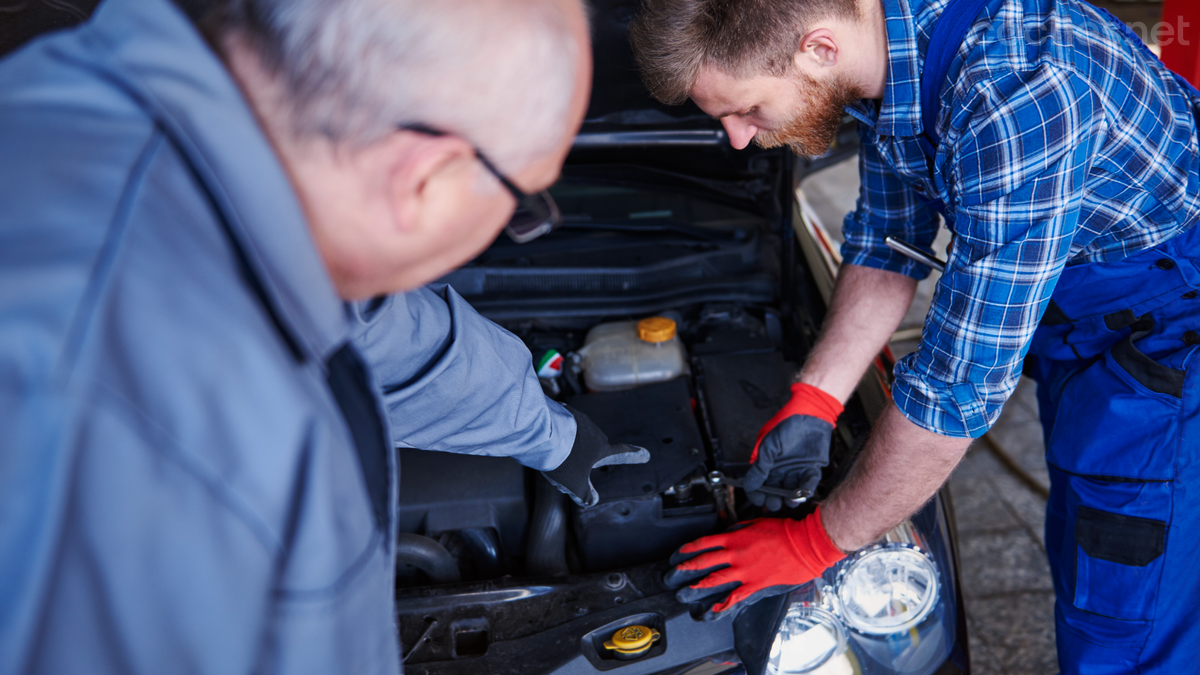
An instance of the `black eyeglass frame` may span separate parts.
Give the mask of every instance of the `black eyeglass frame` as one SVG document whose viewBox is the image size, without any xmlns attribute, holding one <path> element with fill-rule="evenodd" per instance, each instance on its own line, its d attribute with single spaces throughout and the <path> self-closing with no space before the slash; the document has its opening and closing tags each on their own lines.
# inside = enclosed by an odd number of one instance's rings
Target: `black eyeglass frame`
<svg viewBox="0 0 1200 675">
<path fill-rule="evenodd" d="M 516 209 L 505 229 L 507 236 L 516 243 L 521 244 L 531 241 L 559 227 L 563 220 L 558 206 L 547 190 L 532 194 L 525 193 L 508 179 L 477 146 L 472 145 L 475 155 L 480 162 L 516 200 Z M 447 132 L 419 123 L 398 125 L 398 129 L 436 137 L 451 135 Z M 516 224 L 524 218 L 533 223 L 519 228 Z"/>
</svg>

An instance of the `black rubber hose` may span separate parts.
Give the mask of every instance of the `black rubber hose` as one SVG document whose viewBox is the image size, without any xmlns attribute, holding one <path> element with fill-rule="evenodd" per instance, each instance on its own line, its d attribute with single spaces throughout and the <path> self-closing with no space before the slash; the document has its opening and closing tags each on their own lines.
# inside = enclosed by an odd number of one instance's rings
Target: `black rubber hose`
<svg viewBox="0 0 1200 675">
<path fill-rule="evenodd" d="M 447 583 L 460 581 L 460 574 L 457 563 L 447 549 L 431 538 L 416 534 L 402 533 L 397 536 L 396 560 L 397 564 L 408 564 L 426 573 L 433 583 Z"/>
<path fill-rule="evenodd" d="M 487 580 L 501 576 L 502 570 L 499 541 L 493 528 L 470 528 L 457 531 L 459 535 L 466 544 L 477 568 L 478 575 Z"/>
<path fill-rule="evenodd" d="M 526 560 L 527 574 L 535 576 L 566 576 L 569 572 L 566 559 L 566 496 L 539 473 L 535 473 L 535 486 L 534 507 L 526 549 Z"/>
</svg>

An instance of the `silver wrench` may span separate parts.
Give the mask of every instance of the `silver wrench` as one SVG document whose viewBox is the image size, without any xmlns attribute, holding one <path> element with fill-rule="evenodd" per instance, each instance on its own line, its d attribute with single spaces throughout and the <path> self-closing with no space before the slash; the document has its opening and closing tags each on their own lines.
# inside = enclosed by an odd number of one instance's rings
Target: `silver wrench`
<svg viewBox="0 0 1200 675">
<path fill-rule="evenodd" d="M 946 262 L 929 255 L 909 243 L 889 235 L 885 239 L 885 244 L 890 248 L 916 261 L 931 267 L 940 272 L 944 272 Z"/>
<path fill-rule="evenodd" d="M 802 488 L 792 489 L 777 488 L 764 485 L 756 490 L 761 492 L 785 498 L 790 506 L 795 506 L 806 501 L 813 496 L 813 491 Z M 713 471 L 708 474 L 708 479 L 711 485 L 715 486 L 722 485 L 730 485 L 734 487 L 744 487 L 742 479 L 724 475 L 721 471 Z"/>
</svg>

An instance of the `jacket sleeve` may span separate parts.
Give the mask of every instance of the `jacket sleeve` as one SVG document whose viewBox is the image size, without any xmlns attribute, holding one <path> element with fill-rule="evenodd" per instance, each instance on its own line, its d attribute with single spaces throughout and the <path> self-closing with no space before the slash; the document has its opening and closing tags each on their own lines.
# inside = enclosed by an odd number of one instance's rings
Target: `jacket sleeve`
<svg viewBox="0 0 1200 675">
<path fill-rule="evenodd" d="M 477 313 L 457 292 L 443 284 L 356 304 L 352 308 L 354 341 L 371 365 L 382 394 L 392 440 L 397 446 L 466 454 L 512 457 L 526 466 L 543 471 L 556 468 L 568 457 L 576 432 L 574 417 L 562 406 L 545 395 L 533 369 L 530 351 L 519 338 Z"/>
</svg>

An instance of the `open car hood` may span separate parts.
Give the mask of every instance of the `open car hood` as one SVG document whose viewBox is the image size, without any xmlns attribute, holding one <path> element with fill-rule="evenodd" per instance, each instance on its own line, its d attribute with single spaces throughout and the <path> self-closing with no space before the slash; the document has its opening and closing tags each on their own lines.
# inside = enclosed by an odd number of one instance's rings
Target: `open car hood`
<svg viewBox="0 0 1200 675">
<path fill-rule="evenodd" d="M 678 106 L 668 106 L 656 101 L 642 83 L 628 38 L 628 26 L 640 8 L 639 0 L 596 0 L 592 5 L 592 41 L 594 66 L 593 87 L 588 110 L 570 160 L 570 164 L 628 164 L 657 168 L 674 173 L 690 174 L 708 180 L 744 180 L 751 174 L 761 177 L 766 171 L 778 171 L 778 166 L 755 166 L 755 159 L 765 154 L 776 155 L 780 152 L 753 147 L 740 151 L 733 149 L 721 124 L 706 114 L 690 101 Z"/>
<path fill-rule="evenodd" d="M 720 130 L 721 125 L 690 102 L 677 106 L 666 106 L 654 100 L 641 81 L 628 39 L 628 26 L 640 8 L 639 0 L 595 0 L 592 4 L 592 41 L 594 58 L 594 72 L 592 97 L 586 117 L 587 127 L 624 126 L 646 129 L 676 129 L 680 128 Z"/>
<path fill-rule="evenodd" d="M 749 201 L 758 201 L 764 192 L 776 186 L 786 170 L 796 182 L 810 173 L 857 151 L 857 132 L 852 118 L 847 117 L 831 152 L 816 160 L 797 158 L 784 148 L 765 150 L 754 145 L 742 150 L 733 149 L 721 124 L 689 101 L 677 106 L 667 106 L 655 100 L 643 84 L 628 39 L 628 25 L 640 9 L 640 0 L 593 0 L 592 5 L 593 88 L 586 117 L 563 174 L 570 177 L 582 169 L 593 178 L 606 167 L 637 166 L 643 171 L 660 171 L 671 176 L 671 181 L 696 179 L 698 189 L 709 190 L 719 183 L 726 184 L 719 192 L 738 193 Z"/>
</svg>

